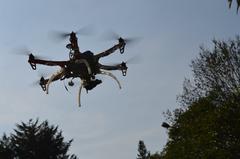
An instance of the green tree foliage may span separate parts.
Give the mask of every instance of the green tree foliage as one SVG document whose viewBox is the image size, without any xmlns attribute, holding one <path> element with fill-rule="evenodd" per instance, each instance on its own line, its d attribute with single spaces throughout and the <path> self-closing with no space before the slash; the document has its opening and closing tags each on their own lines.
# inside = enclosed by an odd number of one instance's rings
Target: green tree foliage
<svg viewBox="0 0 240 159">
<path fill-rule="evenodd" d="M 184 83 L 183 93 L 180 97 L 180 102 L 184 105 L 190 105 L 201 97 L 205 97 L 209 95 L 210 92 L 215 92 L 218 99 L 215 99 L 221 102 L 228 98 L 229 96 L 233 96 L 237 97 L 240 93 L 240 50 L 240 39 L 238 35 L 235 39 L 227 41 L 228 42 L 222 41 L 213 40 L 214 47 L 212 50 L 206 49 L 202 47 L 200 49 L 200 56 L 194 60 L 193 60 L 191 65 L 193 72 L 193 81 L 186 79 Z"/>
<path fill-rule="evenodd" d="M 188 109 L 179 116 L 169 130 L 169 139 L 167 144 L 164 149 L 162 159 L 200 159 L 204 158 L 219 159 L 235 159 L 240 158 L 240 130 L 239 126 L 240 122 L 240 102 L 232 104 L 231 98 L 220 105 L 216 105 L 213 100 L 216 96 L 211 96 L 202 98 L 197 102 L 188 107 Z"/>
<path fill-rule="evenodd" d="M 236 0 L 237 6 L 237 14 L 240 6 L 240 0 Z M 228 0 L 229 6 L 229 8 L 231 8 L 233 0 Z"/>
<path fill-rule="evenodd" d="M 30 119 L 28 123 L 21 122 L 21 124 L 17 124 L 13 134 L 12 134 L 8 138 L 5 134 L 0 141 L 0 158 L 9 159 L 77 159 L 76 155 L 68 155 L 67 153 L 71 144 L 72 140 L 65 142 L 61 131 L 58 131 L 58 127 L 50 126 L 46 120 L 39 125 L 38 120 L 34 121 Z"/>
<path fill-rule="evenodd" d="M 138 146 L 138 150 L 137 159 L 161 159 L 161 155 L 159 153 L 151 154 L 150 151 L 148 151 L 144 143 L 144 141 L 140 140 Z"/>
<path fill-rule="evenodd" d="M 240 94 L 239 90 L 240 82 L 240 40 L 238 36 L 234 40 L 222 41 L 213 40 L 214 47 L 212 50 L 201 48 L 200 55 L 198 58 L 192 61 L 193 77 L 193 81 L 187 80 L 185 81 L 183 94 L 181 95 L 180 100 L 183 104 L 184 107 L 177 109 L 172 112 L 168 111 L 165 115 L 169 118 L 171 125 L 168 130 L 169 140 L 161 154 L 163 159 L 200 159 L 204 158 L 219 159 L 236 159 L 240 158 Z"/>
<path fill-rule="evenodd" d="M 150 159 L 162 159 L 161 154 L 157 153 L 153 154 L 150 154 Z"/>
<path fill-rule="evenodd" d="M 0 141 L 0 158 L 7 159 L 13 159 L 14 157 L 14 151 L 13 151 L 11 142 L 9 137 L 8 137 L 4 134 L 1 140 Z"/>
<path fill-rule="evenodd" d="M 140 139 L 138 146 L 138 150 L 137 159 L 149 159 L 150 155 L 150 153 L 148 152 L 146 147 L 143 141 L 141 140 Z"/>
</svg>

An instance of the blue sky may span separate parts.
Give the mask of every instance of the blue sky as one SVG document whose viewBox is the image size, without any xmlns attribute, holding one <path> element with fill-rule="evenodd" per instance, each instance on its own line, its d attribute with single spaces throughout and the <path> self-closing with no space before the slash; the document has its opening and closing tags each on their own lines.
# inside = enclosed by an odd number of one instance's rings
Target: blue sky
<svg viewBox="0 0 240 159">
<path fill-rule="evenodd" d="M 88 159 L 96 158 L 101 159 L 110 159 L 113 155 L 115 159 L 136 158 L 138 141 L 143 140 L 149 150 L 153 152 L 161 150 L 167 140 L 167 132 L 160 126 L 164 119 L 162 112 L 168 109 L 173 109 L 177 107 L 176 96 L 181 93 L 184 77 L 191 78 L 190 62 L 198 55 L 200 44 L 210 48 L 212 38 L 225 40 L 232 38 L 239 33 L 240 15 L 236 14 L 236 6 L 233 2 L 233 8 L 229 10 L 226 0 L 168 0 L 130 0 L 123 0 L 119 1 L 113 0 L 49 0 L 33 1 L 27 0 L 15 1 L 11 0 L 7 1 L 0 0 L 0 50 L 1 54 L 0 65 L 1 82 L 0 87 L 0 134 L 12 132 L 17 122 L 38 118 L 42 121 L 47 119 L 52 124 L 58 125 L 66 139 L 74 139 L 70 150 L 81 158 Z M 134 46 L 126 48 L 124 55 L 117 53 L 104 59 L 102 63 L 120 62 L 136 55 L 141 55 L 141 60 L 139 64 L 129 65 L 129 70 L 126 77 L 122 77 L 121 72 L 114 72 L 122 84 L 123 89 L 119 90 L 115 82 L 106 76 L 102 85 L 87 93 L 82 93 L 82 108 L 77 108 L 77 87 L 71 89 L 69 93 L 65 91 L 62 82 L 57 82 L 50 86 L 50 94 L 46 96 L 40 87 L 31 87 L 31 83 L 39 78 L 38 71 L 32 71 L 27 61 L 27 57 L 14 55 L 11 53 L 26 45 L 33 53 L 58 60 L 64 60 L 68 58 L 68 51 L 65 47 L 68 41 L 54 42 L 49 36 L 49 32 L 55 30 L 72 31 L 91 24 L 95 27 L 96 34 L 92 36 L 79 36 L 79 46 L 82 51 L 89 50 L 98 53 L 117 43 L 113 41 L 106 41 L 100 38 L 105 31 L 113 30 L 124 37 L 142 37 L 141 41 Z M 39 67 L 39 72 L 54 72 L 57 68 Z"/>
</svg>

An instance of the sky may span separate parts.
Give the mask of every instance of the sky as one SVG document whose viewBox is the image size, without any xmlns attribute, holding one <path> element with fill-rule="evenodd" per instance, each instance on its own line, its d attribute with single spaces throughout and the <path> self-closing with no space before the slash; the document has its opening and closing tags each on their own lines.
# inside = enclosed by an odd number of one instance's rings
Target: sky
<svg viewBox="0 0 240 159">
<path fill-rule="evenodd" d="M 123 0 L 119 1 L 113 0 L 48 0 L 34 1 L 26 0 L 16 1 L 10 0 L 6 1 L 0 0 L 0 71 L 1 77 L 0 88 L 0 135 L 4 133 L 12 133 L 16 123 L 26 122 L 30 119 L 48 120 L 50 124 L 57 125 L 61 129 L 66 140 L 74 139 L 69 152 L 76 154 L 79 158 L 90 159 L 96 158 L 101 159 L 109 159 L 113 157 L 117 159 L 129 159 L 137 157 L 137 148 L 139 140 L 144 140 L 147 149 L 152 152 L 161 151 L 167 141 L 167 131 L 160 126 L 164 119 L 163 112 L 168 109 L 172 110 L 180 106 L 175 99 L 182 91 L 183 78 L 191 78 L 191 70 L 190 65 L 191 61 L 198 56 L 200 46 L 212 48 L 212 39 L 227 40 L 239 34 L 240 16 L 236 14 L 236 4 L 233 3 L 232 9 L 228 9 L 227 0 L 167 0 Z M 70 89 L 70 92 L 66 92 L 62 82 L 58 81 L 52 84 L 48 96 L 43 92 L 39 86 L 33 86 L 32 83 L 40 78 L 39 76 L 42 72 L 53 73 L 60 68 L 51 68 L 44 66 L 37 66 L 37 71 L 32 70 L 27 62 L 28 56 L 21 56 L 13 54 L 25 46 L 36 55 L 41 55 L 54 60 L 68 60 L 68 51 L 65 47 L 68 41 L 55 41 L 48 35 L 53 31 L 75 31 L 80 28 L 89 25 L 94 26 L 95 30 L 94 36 L 78 36 L 80 51 L 90 50 L 95 53 L 101 52 L 113 46 L 118 41 L 109 41 L 103 38 L 104 33 L 112 30 L 123 37 L 141 37 L 140 41 L 133 46 L 126 46 L 125 54 L 116 53 L 102 60 L 102 64 L 121 62 L 135 56 L 140 57 L 138 63 L 129 65 L 127 76 L 123 77 L 119 71 L 112 72 L 121 82 L 123 88 L 119 90 L 117 84 L 109 77 L 103 77 L 103 83 L 88 93 L 82 91 L 82 108 L 78 107 L 77 100 L 78 86 Z"/>
</svg>

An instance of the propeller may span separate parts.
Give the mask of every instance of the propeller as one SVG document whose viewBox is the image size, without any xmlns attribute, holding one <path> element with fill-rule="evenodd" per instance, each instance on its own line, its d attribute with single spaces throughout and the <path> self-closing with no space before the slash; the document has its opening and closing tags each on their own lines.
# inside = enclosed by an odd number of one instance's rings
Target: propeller
<svg viewBox="0 0 240 159">
<path fill-rule="evenodd" d="M 42 83 L 40 82 L 43 82 L 44 79 L 46 79 L 47 75 L 48 77 L 50 73 L 49 72 L 45 72 L 41 71 L 40 73 L 38 70 L 38 75 L 39 79 L 35 80 L 31 85 L 32 86 L 38 86 Z"/>
<path fill-rule="evenodd" d="M 132 57 L 131 57 L 125 61 L 125 63 L 130 64 L 138 64 L 142 61 L 142 57 L 140 55 L 136 55 Z"/>
<path fill-rule="evenodd" d="M 109 31 L 104 33 L 103 32 L 102 38 L 105 40 L 111 41 L 112 40 L 117 40 L 119 41 L 124 40 L 124 42 L 125 42 L 127 46 L 134 44 L 140 41 L 141 38 L 139 37 L 121 37 L 120 35 L 113 31 Z"/>
<path fill-rule="evenodd" d="M 26 56 L 34 56 L 35 59 L 48 59 L 46 57 L 37 55 L 33 55 L 31 51 L 26 47 L 20 47 L 22 48 L 15 49 L 12 53 L 16 55 L 20 55 L 23 56 L 21 55 Z"/>
<path fill-rule="evenodd" d="M 126 59 L 124 63 L 129 64 L 138 64 L 142 62 L 142 56 L 138 55 L 134 55 L 136 56 L 133 56 L 127 59 L 127 61 Z M 111 63 L 107 63 L 107 65 L 116 65 L 121 64 L 119 62 L 117 63 L 118 62 L 115 62 Z"/>
<path fill-rule="evenodd" d="M 36 80 L 29 85 L 33 87 L 40 86 L 41 84 L 42 83 L 43 83 L 45 79 L 42 75 L 38 80 Z"/>
<path fill-rule="evenodd" d="M 72 32 L 58 31 L 51 31 L 50 33 L 49 31 L 50 38 L 51 36 L 54 40 L 59 41 L 63 40 L 70 36 Z M 85 26 L 81 28 L 76 31 L 73 31 L 74 33 L 79 35 L 88 36 L 94 34 L 94 30 L 95 30 L 93 26 L 92 25 L 88 25 L 86 26 Z"/>
</svg>

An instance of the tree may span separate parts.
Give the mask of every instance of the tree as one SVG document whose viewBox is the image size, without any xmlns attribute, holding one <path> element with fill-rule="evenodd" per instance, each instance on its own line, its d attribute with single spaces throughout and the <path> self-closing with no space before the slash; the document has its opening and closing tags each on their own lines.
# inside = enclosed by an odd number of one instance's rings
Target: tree
<svg viewBox="0 0 240 159">
<path fill-rule="evenodd" d="M 215 92 L 218 99 L 216 97 L 216 102 L 218 101 L 220 102 L 226 100 L 230 96 L 239 97 L 240 91 L 240 39 L 238 35 L 236 38 L 232 40 L 226 41 L 228 42 L 222 41 L 213 40 L 214 47 L 212 50 L 206 49 L 202 47 L 200 49 L 200 56 L 194 60 L 193 60 L 191 65 L 193 72 L 193 81 L 186 79 L 184 83 L 183 92 L 179 99 L 183 105 L 190 105 L 201 97 L 205 97 L 209 95 L 210 91 L 211 93 Z"/>
<path fill-rule="evenodd" d="M 240 0 L 236 0 L 237 6 L 237 14 L 240 6 Z M 228 0 L 229 6 L 229 8 L 231 8 L 233 0 Z"/>
<path fill-rule="evenodd" d="M 161 153 L 160 155 L 157 151 L 156 153 L 152 154 L 150 154 L 150 159 L 162 159 Z"/>
<path fill-rule="evenodd" d="M 204 158 L 219 159 L 235 159 L 240 158 L 240 129 L 238 125 L 240 124 L 240 102 L 233 104 L 231 100 L 226 101 L 220 105 L 216 105 L 213 101 L 216 95 L 210 96 L 199 99 L 198 102 L 193 103 L 192 105 L 177 118 L 175 118 L 175 122 L 169 130 L 169 137 L 168 142 L 164 149 L 162 157 L 164 159 L 180 158 L 183 159 L 200 159 Z"/>
<path fill-rule="evenodd" d="M 10 159 L 77 159 L 76 155 L 68 155 L 67 153 L 72 142 L 72 140 L 65 142 L 62 135 L 62 131 L 58 131 L 58 127 L 50 126 L 47 120 L 38 125 L 38 120 L 34 121 L 30 119 L 28 123 L 21 122 L 21 124 L 17 124 L 13 134 L 12 134 L 8 138 L 5 134 L 2 138 L 0 142 L 0 158 L 6 158 L 5 155 Z"/>
<path fill-rule="evenodd" d="M 140 139 L 138 146 L 138 150 L 139 154 L 136 156 L 138 156 L 137 159 L 149 159 L 150 155 L 150 152 L 148 152 L 146 147 L 143 141 L 141 140 Z"/>
<path fill-rule="evenodd" d="M 220 159 L 235 159 L 240 158 L 240 129 L 238 125 L 240 124 L 240 95 L 239 91 L 240 85 L 240 40 L 238 36 L 234 40 L 230 40 L 226 42 L 222 41 L 213 40 L 214 46 L 212 50 L 201 48 L 200 55 L 198 58 L 192 61 L 193 77 L 193 81 L 187 80 L 185 81 L 183 94 L 180 96 L 180 100 L 183 104 L 184 107 L 178 108 L 172 112 L 168 111 L 166 115 L 170 122 L 171 127 L 168 130 L 169 139 L 162 153 L 161 154 L 163 159 L 181 158 L 182 159 L 199 159 L 203 158 Z"/>
<path fill-rule="evenodd" d="M 162 155 L 157 152 L 153 154 L 151 154 L 149 150 L 148 152 L 147 149 L 143 141 L 141 140 L 140 139 L 138 146 L 138 153 L 140 154 L 137 154 L 137 159 L 162 159 L 161 156 Z"/>
<path fill-rule="evenodd" d="M 6 136 L 6 134 L 4 134 L 0 142 L 0 158 L 9 159 L 13 159 L 14 157 L 14 153 L 11 146 L 12 145 L 9 137 Z"/>
</svg>

